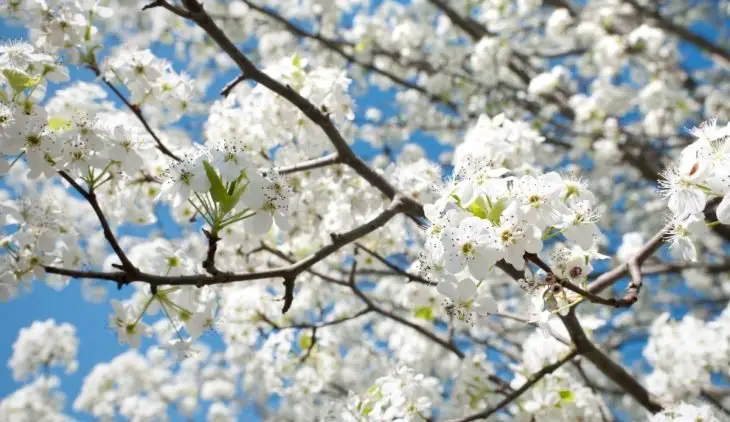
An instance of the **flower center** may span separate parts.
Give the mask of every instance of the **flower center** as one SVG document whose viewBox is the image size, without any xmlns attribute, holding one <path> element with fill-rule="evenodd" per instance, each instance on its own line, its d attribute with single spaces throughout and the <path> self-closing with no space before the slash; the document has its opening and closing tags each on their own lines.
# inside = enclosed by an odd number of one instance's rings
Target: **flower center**
<svg viewBox="0 0 730 422">
<path fill-rule="evenodd" d="M 468 256 L 473 254 L 475 250 L 475 246 L 470 242 L 466 242 L 468 243 L 463 244 L 461 248 L 461 251 L 463 254 Z"/>
</svg>

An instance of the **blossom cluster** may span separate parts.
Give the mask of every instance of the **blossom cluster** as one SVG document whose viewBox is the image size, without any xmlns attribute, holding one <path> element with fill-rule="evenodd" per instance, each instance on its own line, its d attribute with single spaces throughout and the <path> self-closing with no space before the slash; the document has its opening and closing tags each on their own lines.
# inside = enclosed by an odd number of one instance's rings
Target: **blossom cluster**
<svg viewBox="0 0 730 422">
<path fill-rule="evenodd" d="M 406 422 L 416 421 L 429 418 L 432 406 L 437 402 L 438 392 L 438 379 L 431 377 L 427 377 L 421 374 L 417 374 L 411 369 L 407 367 L 399 367 L 392 373 L 377 379 L 374 385 L 362 396 L 352 395 L 349 399 L 348 409 L 341 415 L 339 420 L 351 421 L 364 420 L 368 421 L 399 420 Z"/>
<path fill-rule="evenodd" d="M 714 422 L 719 422 L 720 420 L 715 414 L 710 406 L 711 405 L 695 405 L 682 402 L 672 407 L 654 415 L 648 419 L 648 422 L 674 422 L 691 421 Z"/>
<path fill-rule="evenodd" d="M 300 161 L 318 157 L 333 147 L 322 129 L 305 115 L 301 110 L 260 84 L 254 87 L 242 82 L 227 97 L 213 105 L 206 126 L 206 143 L 214 146 L 222 139 L 226 140 L 228 149 L 248 152 L 253 156 L 270 157 L 271 150 L 276 149 L 273 157 L 280 165 L 293 164 Z M 353 111 L 354 107 L 348 88 L 351 82 L 344 71 L 326 67 L 310 67 L 305 60 L 296 55 L 270 64 L 264 69 L 268 74 L 297 92 L 330 118 L 345 133 L 350 122 L 354 117 Z M 259 159 L 259 165 L 264 165 Z"/>
<path fill-rule="evenodd" d="M 715 320 L 704 321 L 692 315 L 687 315 L 680 321 L 672 321 L 668 313 L 660 315 L 652 324 L 649 331 L 649 339 L 643 353 L 648 362 L 652 365 L 653 371 L 644 379 L 650 391 L 669 402 L 674 402 L 696 398 L 700 392 L 712 386 L 712 372 L 725 373 L 730 361 L 730 332 L 727 325 L 730 320 L 730 307 L 727 307 Z M 687 344 L 680 354 L 672 350 L 675 344 Z"/>
<path fill-rule="evenodd" d="M 543 249 L 543 241 L 560 234 L 570 243 L 584 251 L 591 251 L 600 235 L 595 197 L 580 180 L 564 178 L 556 172 L 541 174 L 510 175 L 510 171 L 497 161 L 466 160 L 457 171 L 456 179 L 442 190 L 440 198 L 425 207 L 426 215 L 431 223 L 426 241 L 426 266 L 439 281 L 438 290 L 452 301 L 461 318 L 471 319 L 472 310 L 479 316 L 496 312 L 496 303 L 486 295 L 489 289 L 478 290 L 482 281 L 486 279 L 495 265 L 502 260 L 519 270 L 525 270 L 525 254 L 539 254 Z M 572 280 L 583 282 L 587 274 L 582 254 L 556 254 L 558 270 Z M 519 132 L 514 132 L 510 141 L 520 143 Z M 574 255 L 577 259 L 567 258 Z"/>
<path fill-rule="evenodd" d="M 110 18 L 114 13 L 113 9 L 95 0 L 71 1 L 63 1 L 55 0 L 38 2 L 34 1 L 8 1 L 0 6 L 0 16 L 21 22 L 30 29 L 31 36 L 35 45 L 46 51 L 56 51 L 62 49 L 67 49 L 76 61 L 80 61 L 87 48 L 91 49 L 100 47 L 99 30 L 97 26 L 99 22 Z"/>
<path fill-rule="evenodd" d="M 76 358 L 78 346 L 78 340 L 76 336 L 75 327 L 67 323 L 57 324 L 54 320 L 50 319 L 45 321 L 36 321 L 29 327 L 21 329 L 13 346 L 13 353 L 8 364 L 13 370 L 13 379 L 20 380 L 31 374 L 36 374 L 44 367 L 46 371 L 52 366 L 60 365 L 66 367 L 66 372 L 71 373 L 75 371 L 78 365 Z"/>
<path fill-rule="evenodd" d="M 697 260 L 697 252 L 693 240 L 700 238 L 707 232 L 706 224 L 730 224 L 730 123 L 723 126 L 718 125 L 716 120 L 710 120 L 691 130 L 695 140 L 681 151 L 679 158 L 663 175 L 660 185 L 662 193 L 668 200 L 668 206 L 671 212 L 674 225 L 672 236 L 672 245 L 682 258 L 693 261 Z M 718 220 L 706 222 L 706 209 L 710 203 L 714 204 L 714 214 Z"/>
<path fill-rule="evenodd" d="M 50 177 L 60 170 L 66 170 L 73 174 L 90 175 L 92 171 L 98 180 L 106 175 L 123 171 L 128 175 L 132 175 L 143 166 L 138 150 L 142 143 L 138 133 L 130 129 L 120 120 L 115 121 L 104 119 L 103 108 L 96 108 L 91 104 L 86 106 L 88 112 L 70 114 L 68 110 L 53 108 L 53 101 L 46 106 L 40 104 L 41 97 L 35 94 L 44 91 L 38 87 L 47 80 L 52 81 L 67 77 L 65 68 L 54 64 L 42 67 L 41 73 L 32 73 L 29 69 L 39 72 L 37 60 L 53 62 L 50 56 L 45 55 L 29 44 L 19 44 L 12 46 L 7 46 L 0 50 L 0 69 L 4 77 L 0 81 L 5 93 L 0 100 L 0 153 L 15 160 L 22 158 L 27 162 L 31 178 Z M 55 115 L 48 113 L 54 111 Z"/>
<path fill-rule="evenodd" d="M 64 415 L 65 395 L 59 391 L 60 381 L 58 377 L 53 376 L 49 377 L 39 377 L 3 398 L 0 402 L 0 419 L 6 421 L 19 422 L 49 420 L 61 422 L 70 422 L 74 419 Z"/>
<path fill-rule="evenodd" d="M 170 124 L 192 110 L 194 93 L 194 86 L 192 80 L 185 75 L 175 72 L 168 61 L 157 57 L 149 50 L 138 50 L 126 48 L 122 46 L 116 54 L 108 58 L 104 63 L 101 70 L 104 77 L 110 81 L 118 81 L 128 89 L 131 95 L 130 100 L 134 105 L 149 107 L 153 107 L 157 110 L 166 110 L 168 114 L 167 119 Z"/>
</svg>

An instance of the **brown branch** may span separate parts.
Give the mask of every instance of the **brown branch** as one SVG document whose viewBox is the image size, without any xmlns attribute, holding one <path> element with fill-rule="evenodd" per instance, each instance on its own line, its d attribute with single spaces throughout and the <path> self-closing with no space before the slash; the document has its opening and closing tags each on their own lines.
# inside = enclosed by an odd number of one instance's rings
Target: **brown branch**
<svg viewBox="0 0 730 422">
<path fill-rule="evenodd" d="M 146 5 L 142 8 L 143 11 L 149 9 L 155 8 L 157 7 L 161 7 L 170 11 L 180 16 L 185 18 L 189 18 L 189 13 L 182 9 L 169 3 L 165 0 L 154 0 L 154 1 Z"/>
<path fill-rule="evenodd" d="M 342 163 L 344 161 L 335 152 L 321 157 L 301 162 L 293 165 L 277 167 L 273 169 L 261 168 L 258 170 L 265 176 L 271 172 L 275 172 L 284 175 L 320 168 Z"/>
<path fill-rule="evenodd" d="M 587 336 L 575 314 L 575 307 L 569 309 L 568 315 L 560 317 L 578 353 L 593 363 L 604 375 L 622 388 L 646 409 L 654 413 L 661 411 L 662 407 L 637 380 L 622 367 L 600 350 L 594 344 Z M 658 240 L 652 239 L 655 243 L 650 242 L 636 255 L 636 259 L 642 262 L 652 254 L 659 247 L 664 231 L 661 231 L 655 236 Z M 510 274 L 516 280 L 522 277 L 522 273 L 503 261 L 499 261 L 496 265 Z M 549 266 L 542 261 L 540 265 L 549 274 L 553 273 Z M 530 259 L 529 253 L 525 258 Z"/>
<path fill-rule="evenodd" d="M 281 330 L 288 329 L 311 329 L 316 328 L 318 329 L 335 325 L 359 318 L 359 317 L 374 311 L 370 308 L 365 306 L 365 308 L 351 315 L 324 322 L 311 324 L 303 323 L 296 323 L 283 326 L 278 325 L 263 314 L 259 313 L 259 317 L 273 327 L 273 328 Z"/>
<path fill-rule="evenodd" d="M 573 349 L 567 355 L 555 362 L 544 367 L 533 375 L 519 388 L 515 390 L 494 406 L 477 413 L 459 419 L 455 419 L 451 422 L 468 422 L 487 418 L 520 397 L 524 393 L 543 378 L 553 372 L 578 355 L 577 350 Z"/>
<path fill-rule="evenodd" d="M 357 265 L 356 259 L 353 263 L 350 275 L 350 287 L 355 294 L 371 309 L 376 313 L 393 320 L 414 330 L 438 344 L 442 347 L 456 355 L 459 359 L 463 359 L 465 355 L 460 349 L 453 344 L 443 339 L 426 329 L 394 313 L 377 306 L 365 293 L 360 290 L 355 281 L 355 273 Z"/>
<path fill-rule="evenodd" d="M 380 174 L 372 169 L 354 153 L 329 117 L 322 111 L 292 88 L 277 81 L 262 71 L 242 53 L 206 12 L 203 8 L 202 4 L 195 0 L 181 0 L 184 6 L 190 14 L 181 15 L 173 10 L 177 14 L 193 21 L 210 36 L 229 57 L 237 64 L 243 75 L 284 98 L 297 108 L 325 133 L 343 162 L 349 166 L 369 183 L 390 199 L 394 199 L 398 193 L 395 187 L 391 184 Z M 422 205 L 413 199 L 404 196 L 400 200 L 402 211 L 418 223 L 422 225 L 425 218 Z"/>
<path fill-rule="evenodd" d="M 730 262 L 720 262 L 716 263 L 687 261 L 685 262 L 670 262 L 648 265 L 641 267 L 641 272 L 643 276 L 652 275 L 658 275 L 665 274 L 680 273 L 686 270 L 696 269 L 711 274 L 718 274 L 726 272 L 730 272 Z M 589 275 L 589 280 L 595 281 L 600 276 L 604 274 Z"/>
<path fill-rule="evenodd" d="M 239 75 L 234 79 L 225 85 L 223 89 L 221 90 L 220 95 L 224 97 L 228 97 L 232 91 L 239 83 L 243 82 L 246 78 L 245 74 L 240 74 L 242 75 Z"/>
<path fill-rule="evenodd" d="M 392 263 L 377 253 L 359 243 L 354 243 L 357 248 L 362 250 L 389 268 L 393 270 L 396 274 L 401 275 L 405 277 L 410 281 L 415 281 L 424 284 L 429 285 L 433 285 L 434 283 L 428 280 L 417 274 L 410 273 L 400 268 L 396 265 Z"/>
<path fill-rule="evenodd" d="M 725 415 L 730 416 L 730 408 L 724 406 L 721 400 L 717 397 L 711 394 L 707 391 L 703 390 L 700 395 L 703 398 L 714 406 L 719 410 L 725 414 Z"/>
<path fill-rule="evenodd" d="M 586 335 L 575 314 L 575 309 L 571 308 L 570 312 L 565 316 L 560 317 L 568 332 L 579 354 L 586 357 L 594 366 L 636 400 L 640 404 L 653 413 L 661 412 L 663 408 L 638 381 L 621 366 L 615 362 L 603 352 L 597 348 L 593 342 Z"/>
<path fill-rule="evenodd" d="M 205 229 L 203 229 L 204 234 L 208 240 L 208 245 L 206 257 L 202 264 L 203 268 L 210 274 L 214 276 L 220 273 L 215 264 L 215 257 L 217 250 L 217 245 L 221 238 L 215 233 L 213 233 Z"/>
<path fill-rule="evenodd" d="M 524 257 L 534 263 L 553 278 L 555 282 L 564 288 L 573 292 L 594 303 L 618 308 L 631 306 L 636 300 L 641 282 L 641 276 L 639 272 L 639 279 L 638 288 L 634 287 L 638 284 L 632 282 L 629 287 L 629 292 L 626 297 L 621 299 L 609 298 L 604 298 L 596 294 L 582 288 L 574 284 L 568 279 L 561 278 L 554 274 L 551 269 L 538 255 L 530 253 L 526 253 Z"/>
<path fill-rule="evenodd" d="M 119 284 L 126 284 L 132 281 L 125 271 L 106 272 L 75 270 L 46 265 L 47 266 L 42 266 L 47 273 L 61 275 L 73 278 L 82 279 L 93 279 L 114 281 Z"/>
<path fill-rule="evenodd" d="M 251 254 L 261 251 L 265 251 L 270 253 L 279 258 L 291 264 L 293 264 L 297 261 L 282 252 L 269 246 L 262 242 L 260 246 L 254 250 L 248 253 Z M 336 284 L 344 286 L 350 286 L 346 281 L 335 278 L 322 273 L 311 268 L 310 268 L 305 271 L 325 281 Z"/>
<path fill-rule="evenodd" d="M 294 281 L 298 275 L 343 247 L 383 226 L 396 215 L 402 212 L 407 207 L 398 197 L 384 210 L 371 220 L 345 233 L 332 236 L 333 241 L 310 255 L 288 266 L 275 269 L 251 273 L 238 274 L 223 272 L 219 272 L 214 275 L 196 275 L 164 276 L 146 273 L 137 269 L 129 262 L 110 231 L 103 214 L 95 203 L 95 197 L 92 197 L 94 207 L 105 229 L 105 234 L 111 235 L 107 239 L 118 254 L 122 262 L 128 261 L 128 265 L 119 266 L 124 272 L 124 278 L 117 273 L 102 273 L 74 272 L 72 277 L 101 279 L 127 283 L 136 281 L 148 283 L 153 289 L 163 285 L 179 286 L 186 285 L 202 286 L 272 278 L 284 278 L 285 287 L 283 311 L 285 313 L 291 305 L 293 298 Z M 70 270 L 63 269 L 47 266 L 46 271 L 53 274 L 69 275 Z"/>
<path fill-rule="evenodd" d="M 653 236 L 638 252 L 638 253 L 629 260 L 634 268 L 634 272 L 632 279 L 633 289 L 630 285 L 629 291 L 624 299 L 633 301 L 632 297 L 637 296 L 642 283 L 640 271 L 636 274 L 636 269 L 647 259 L 657 251 L 662 246 L 662 240 L 665 236 L 672 228 L 673 224 L 668 224 Z M 630 274 L 629 263 L 626 262 L 605 273 L 600 276 L 588 286 L 587 290 L 593 293 L 598 293 L 612 285 L 625 276 Z"/>
<path fill-rule="evenodd" d="M 93 190 L 86 191 L 67 173 L 63 169 L 58 173 L 91 205 L 102 227 L 105 238 L 110 245 L 121 262 L 121 267 L 131 278 L 140 272 L 130 261 L 117 241 L 115 236 L 97 200 L 96 195 Z"/>
<path fill-rule="evenodd" d="M 316 335 L 317 331 L 317 327 L 316 326 L 311 328 L 311 340 L 310 344 L 305 353 L 300 359 L 299 362 L 300 364 L 305 362 L 309 357 L 316 343 L 317 339 Z"/>
<path fill-rule="evenodd" d="M 398 76 L 391 72 L 376 66 L 371 62 L 367 62 L 360 60 L 354 55 L 346 52 L 338 41 L 326 38 L 319 34 L 312 34 L 300 28 L 278 14 L 261 6 L 255 4 L 248 0 L 241 0 L 250 8 L 266 16 L 284 26 L 285 29 L 294 35 L 304 38 L 315 40 L 350 63 L 353 63 L 365 69 L 373 72 L 385 77 L 395 83 L 409 89 L 412 89 L 424 95 L 433 103 L 442 103 L 448 107 L 453 111 L 458 111 L 458 106 L 455 102 L 448 101 L 439 96 L 428 92 L 425 88 Z M 235 86 L 239 82 L 241 78 L 245 79 L 245 72 L 229 83 L 224 89 L 230 92 L 229 85 Z"/>
</svg>

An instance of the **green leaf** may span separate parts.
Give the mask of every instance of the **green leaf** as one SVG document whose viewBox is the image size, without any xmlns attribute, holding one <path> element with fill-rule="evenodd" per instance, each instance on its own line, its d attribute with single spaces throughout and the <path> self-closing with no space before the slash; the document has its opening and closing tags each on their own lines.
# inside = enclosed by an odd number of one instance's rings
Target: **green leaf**
<svg viewBox="0 0 730 422">
<path fill-rule="evenodd" d="M 39 84 L 42 78 L 38 77 L 32 77 L 24 72 L 18 70 L 12 69 L 3 69 L 2 72 L 5 77 L 10 85 L 16 93 L 21 92 L 27 88 L 31 88 Z"/>
<path fill-rule="evenodd" d="M 574 393 L 570 390 L 565 390 L 565 389 L 559 391 L 559 395 L 562 401 L 571 403 L 575 401 L 575 397 Z"/>
<path fill-rule="evenodd" d="M 374 410 L 374 406 L 372 403 L 368 403 L 364 408 L 361 413 L 363 416 L 367 416 Z"/>
<path fill-rule="evenodd" d="M 213 200 L 220 204 L 223 204 L 230 199 L 230 198 L 220 178 L 212 166 L 207 160 L 203 162 L 205 168 L 206 174 L 211 184 L 210 192 Z"/>
<path fill-rule="evenodd" d="M 481 197 L 468 206 L 468 210 L 474 215 L 482 219 L 488 219 L 488 213 L 486 204 Z"/>
<path fill-rule="evenodd" d="M 235 207 L 239 201 L 242 195 L 246 190 L 248 184 L 242 184 L 234 188 L 233 193 L 227 193 L 228 197 L 225 201 L 221 203 L 222 211 L 225 215 Z"/>
<path fill-rule="evenodd" d="M 299 347 L 304 351 L 308 350 L 313 344 L 313 339 L 311 335 L 301 335 L 299 339 Z"/>
<path fill-rule="evenodd" d="M 505 199 L 501 199 L 495 203 L 493 203 L 491 208 L 488 212 L 486 218 L 495 225 L 499 225 L 500 219 L 502 213 L 506 207 L 507 203 Z"/>
<path fill-rule="evenodd" d="M 60 117 L 52 117 L 48 119 L 47 126 L 54 132 L 60 132 L 60 131 L 71 127 L 71 121 Z"/>
<path fill-rule="evenodd" d="M 292 64 L 297 70 L 301 70 L 301 56 L 297 53 L 296 52 L 292 58 Z"/>
<path fill-rule="evenodd" d="M 428 306 L 424 306 L 416 309 L 414 315 L 417 318 L 423 319 L 428 321 L 432 321 L 434 319 L 432 307 Z"/>
<path fill-rule="evenodd" d="M 481 398 L 476 395 L 470 395 L 469 405 L 468 403 L 469 408 L 475 410 L 479 407 L 479 403 L 481 400 Z"/>
</svg>

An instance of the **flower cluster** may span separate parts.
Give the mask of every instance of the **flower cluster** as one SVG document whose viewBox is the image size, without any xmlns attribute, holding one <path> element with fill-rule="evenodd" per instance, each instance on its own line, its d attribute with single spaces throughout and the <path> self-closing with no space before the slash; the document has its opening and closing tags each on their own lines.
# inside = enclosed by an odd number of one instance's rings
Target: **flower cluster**
<svg viewBox="0 0 730 422">
<path fill-rule="evenodd" d="M 153 55 L 150 50 L 137 50 L 121 47 L 117 53 L 106 60 L 102 67 L 103 74 L 107 80 L 121 82 L 131 93 L 130 101 L 134 104 L 140 106 L 148 106 L 167 110 L 169 114 L 168 118 L 170 122 L 176 121 L 183 115 L 192 110 L 192 103 L 194 88 L 192 80 L 184 74 L 179 74 L 173 70 L 170 63 Z"/>
<path fill-rule="evenodd" d="M 60 169 L 99 181 L 123 170 L 128 175 L 133 175 L 144 165 L 140 153 L 146 146 L 144 140 L 137 131 L 122 120 L 109 118 L 109 106 L 93 101 L 102 98 L 104 94 L 94 93 L 83 106 L 84 111 L 69 112 L 61 103 L 83 103 L 82 98 L 65 98 L 63 91 L 46 105 L 40 105 L 45 81 L 57 82 L 68 77 L 65 68 L 55 63 L 52 58 L 28 44 L 17 44 L 0 47 L 0 84 L 5 89 L 0 98 L 0 153 L 16 162 L 22 157 L 27 162 L 31 178 L 50 177 Z M 79 88 L 76 93 L 92 94 L 89 89 Z"/>
<path fill-rule="evenodd" d="M 431 410 L 438 396 L 438 379 L 414 373 L 409 367 L 399 367 L 391 374 L 377 379 L 374 385 L 368 389 L 367 393 L 361 396 L 353 395 L 349 398 L 348 410 L 342 413 L 340 420 L 351 421 L 364 420 L 369 421 L 400 420 L 406 422 L 413 422 L 429 418 L 431 414 Z"/>
<path fill-rule="evenodd" d="M 538 148 L 544 148 L 544 137 L 526 122 L 522 121 L 513 121 L 501 113 L 491 118 L 483 113 L 479 118 L 476 124 L 467 132 L 463 143 L 459 144 L 454 151 L 454 166 L 457 174 L 463 169 L 467 171 L 473 171 L 472 167 L 477 163 L 494 163 L 498 166 L 506 168 L 518 173 L 529 172 L 532 168 L 531 161 L 536 155 Z"/>
<path fill-rule="evenodd" d="M 13 371 L 13 376 L 17 381 L 25 378 L 30 374 L 37 374 L 41 368 L 49 368 L 56 365 L 66 366 L 66 372 L 71 373 L 75 371 L 78 365 L 76 358 L 78 346 L 78 340 L 73 326 L 66 323 L 57 325 L 54 320 L 50 319 L 45 321 L 36 321 L 29 327 L 21 329 L 13 346 L 13 353 L 9 362 L 9 366 Z"/>
<path fill-rule="evenodd" d="M 520 271 L 525 268 L 525 254 L 539 254 L 543 248 L 543 240 L 559 235 L 584 251 L 590 251 L 601 234 L 596 225 L 598 218 L 593 194 L 578 180 L 566 179 L 554 172 L 537 175 L 510 176 L 508 170 L 492 163 L 478 161 L 462 167 L 457 179 L 443 190 L 440 198 L 425 207 L 427 216 L 431 222 L 426 243 L 428 265 L 442 281 L 438 289 L 454 302 L 454 306 L 462 317 L 472 309 L 481 314 L 494 312 L 497 306 L 491 301 L 480 298 L 478 287 L 488 276 L 496 263 L 503 260 Z M 561 258 L 558 270 L 569 278 L 584 281 L 589 269 L 583 266 L 581 253 L 574 259 Z"/>
<path fill-rule="evenodd" d="M 70 422 L 74 420 L 63 414 L 65 401 L 65 395 L 58 390 L 60 383 L 58 377 L 40 377 L 3 398 L 0 402 L 0 419 L 7 421 L 47 421 Z"/>
<path fill-rule="evenodd" d="M 81 48 L 98 46 L 98 21 L 110 18 L 114 14 L 112 8 L 104 6 L 97 1 L 44 1 L 40 2 L 11 0 L 0 6 L 0 16 L 7 17 L 21 22 L 29 28 L 34 44 L 46 50 L 68 49 L 74 58 L 78 58 Z"/>
<path fill-rule="evenodd" d="M 50 194 L 43 197 L 30 196 L 10 202 L 2 207 L 3 215 L 0 215 L 0 224 L 16 224 L 18 229 L 2 239 L 2 248 L 7 252 L 0 261 L 0 298 L 7 299 L 15 296 L 22 283 L 35 279 L 46 278 L 53 286 L 58 280 L 46 276 L 44 266 L 60 260 L 70 268 L 76 268 L 84 256 L 78 244 L 78 234 L 64 218 L 62 204 L 57 202 L 57 197 Z"/>
<path fill-rule="evenodd" d="M 721 420 L 716 417 L 710 405 L 694 405 L 682 402 L 674 406 L 652 416 L 648 420 L 648 422 L 681 422 L 685 421 L 708 422 L 718 422 Z"/>
<path fill-rule="evenodd" d="M 240 221 L 244 221 L 245 229 L 253 233 L 266 234 L 275 222 L 279 228 L 285 230 L 289 228 L 287 214 L 289 198 L 293 190 L 285 178 L 280 176 L 274 169 L 267 172 L 265 177 L 254 167 L 248 153 L 238 150 L 232 142 L 220 142 L 217 149 L 210 151 L 203 147 L 194 154 L 184 157 L 181 161 L 173 162 L 163 174 L 164 179 L 158 196 L 167 198 L 177 208 L 187 204 L 192 205 L 200 216 L 211 226 L 214 233 L 225 227 Z"/>
<path fill-rule="evenodd" d="M 649 339 L 643 354 L 654 369 L 646 378 L 646 384 L 653 393 L 669 402 L 675 402 L 696 397 L 713 384 L 711 377 L 712 371 L 725 372 L 730 362 L 730 333 L 727 327 L 730 320 L 730 307 L 727 307 L 717 319 L 706 322 L 692 315 L 687 315 L 680 321 L 671 321 L 669 313 L 662 314 L 653 322 L 649 331 Z M 673 349 L 675 344 L 684 344 L 688 346 L 678 353 Z"/>
<path fill-rule="evenodd" d="M 673 249 L 685 259 L 695 261 L 697 254 L 693 239 L 701 238 L 707 231 L 705 221 L 708 204 L 712 204 L 717 219 L 706 224 L 730 224 L 730 124 L 720 127 L 714 119 L 694 128 L 690 131 L 695 138 L 693 143 L 683 149 L 677 162 L 664 172 L 660 185 L 662 193 L 668 200 L 668 206 L 671 212 L 674 225 L 671 239 Z"/>
<path fill-rule="evenodd" d="M 304 115 L 300 109 L 261 85 L 253 87 L 241 82 L 227 98 L 213 105 L 206 127 L 206 142 L 215 145 L 225 138 L 227 148 L 239 151 L 248 151 L 254 156 L 270 157 L 271 150 L 279 147 L 273 158 L 280 164 L 292 164 L 305 159 L 315 158 L 332 149 L 331 144 L 318 125 Z M 309 101 L 332 120 L 342 130 L 346 131 L 349 123 L 353 118 L 353 102 L 348 90 L 351 81 L 342 70 L 323 67 L 309 67 L 305 61 L 296 55 L 268 65 L 265 70 L 269 75 L 287 85 Z M 259 158 L 260 165 L 265 165 Z"/>
</svg>

